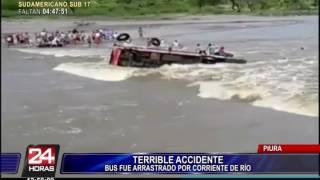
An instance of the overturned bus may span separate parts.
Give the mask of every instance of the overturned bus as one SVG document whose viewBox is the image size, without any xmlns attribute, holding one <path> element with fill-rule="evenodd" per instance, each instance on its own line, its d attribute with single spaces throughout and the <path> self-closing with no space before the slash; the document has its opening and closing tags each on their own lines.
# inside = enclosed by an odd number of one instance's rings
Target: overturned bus
<svg viewBox="0 0 320 180">
<path fill-rule="evenodd" d="M 243 64 L 247 62 L 243 59 L 239 59 L 227 56 L 211 55 L 206 55 L 206 54 L 187 51 L 174 50 L 171 48 L 165 49 L 158 47 L 160 42 L 156 38 L 152 38 L 152 43 L 155 47 L 148 47 L 128 46 L 116 44 L 114 45 L 110 56 L 109 63 L 113 65 L 119 66 L 142 67 L 159 67 L 165 64 L 192 64 L 201 63 L 205 64 L 226 63 L 234 63 Z"/>
</svg>

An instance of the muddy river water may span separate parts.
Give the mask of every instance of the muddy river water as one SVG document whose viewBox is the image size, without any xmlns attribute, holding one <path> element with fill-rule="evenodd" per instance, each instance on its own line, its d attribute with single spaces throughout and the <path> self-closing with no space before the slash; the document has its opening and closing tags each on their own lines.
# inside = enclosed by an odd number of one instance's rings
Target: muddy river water
<svg viewBox="0 0 320 180">
<path fill-rule="evenodd" d="M 239 57 L 246 59 L 248 63 L 244 65 L 227 64 L 205 65 L 168 65 L 155 69 L 144 69 L 115 67 L 108 65 L 106 61 L 110 52 L 111 42 L 89 48 L 85 45 L 73 47 L 45 49 L 14 47 L 8 48 L 2 45 L 1 66 L 2 85 L 1 138 L 2 151 L 24 153 L 27 144 L 42 144 L 55 143 L 60 144 L 62 152 L 256 152 L 258 143 L 318 143 L 318 96 L 319 64 L 318 46 L 318 16 L 259 17 L 237 16 L 206 16 L 202 17 L 186 17 L 173 20 L 145 21 L 124 21 L 90 20 L 95 23 L 87 27 L 79 27 L 86 31 L 101 27 L 111 27 L 121 32 L 128 32 L 133 36 L 134 42 L 139 43 L 137 30 L 140 25 L 144 26 L 145 35 L 159 37 L 169 42 L 177 39 L 192 51 L 199 42 L 204 46 L 210 42 L 221 45 Z M 73 19 L 48 20 L 35 19 L 31 20 L 2 20 L 2 33 L 23 31 L 38 32 L 44 27 L 51 31 L 72 29 L 75 25 Z"/>
</svg>

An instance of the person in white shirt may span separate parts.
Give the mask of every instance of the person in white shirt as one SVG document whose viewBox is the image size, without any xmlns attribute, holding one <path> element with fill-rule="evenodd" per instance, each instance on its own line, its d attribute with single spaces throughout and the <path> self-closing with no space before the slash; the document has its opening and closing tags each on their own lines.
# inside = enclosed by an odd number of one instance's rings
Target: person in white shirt
<svg viewBox="0 0 320 180">
<path fill-rule="evenodd" d="M 114 32 L 113 35 L 113 39 L 116 39 L 119 35 L 119 33 L 118 32 Z"/>
<path fill-rule="evenodd" d="M 207 49 L 206 48 L 206 53 L 209 55 L 215 55 L 217 52 L 218 54 L 219 48 L 217 45 L 212 45 L 211 43 L 209 43 Z"/>
<path fill-rule="evenodd" d="M 213 47 L 214 51 L 214 55 L 220 54 L 219 53 L 220 47 L 218 45 L 214 44 Z"/>
<path fill-rule="evenodd" d="M 103 30 L 103 36 L 105 40 L 109 40 L 108 31 L 105 27 Z"/>
<path fill-rule="evenodd" d="M 55 36 L 51 43 L 52 46 L 57 47 L 59 43 L 59 38 L 56 36 Z"/>
<path fill-rule="evenodd" d="M 164 40 L 161 40 L 160 45 L 161 48 L 166 48 L 167 45 L 166 44 Z"/>
<path fill-rule="evenodd" d="M 72 31 L 69 31 L 68 36 L 69 41 L 73 43 L 74 43 L 74 38 L 73 33 L 70 32 Z"/>
<path fill-rule="evenodd" d="M 95 38 L 100 38 L 100 32 L 96 32 L 95 34 Z"/>
<path fill-rule="evenodd" d="M 44 29 L 40 32 L 40 36 L 44 37 L 44 35 L 45 37 L 47 33 L 46 29 Z"/>
<path fill-rule="evenodd" d="M 95 39 L 95 43 L 98 44 L 102 43 L 101 42 L 101 37 L 102 39 L 101 34 L 99 31 L 96 31 L 95 35 L 94 33 L 95 38 L 93 39 Z"/>
<path fill-rule="evenodd" d="M 180 46 L 180 42 L 179 44 L 178 40 L 175 40 L 172 44 L 173 48 L 179 48 Z"/>
<path fill-rule="evenodd" d="M 63 41 L 65 40 L 66 36 L 67 35 L 63 32 L 61 32 L 60 37 Z"/>
<path fill-rule="evenodd" d="M 113 40 L 114 38 L 113 34 L 114 34 L 112 29 L 109 29 L 107 32 L 108 40 Z"/>
</svg>

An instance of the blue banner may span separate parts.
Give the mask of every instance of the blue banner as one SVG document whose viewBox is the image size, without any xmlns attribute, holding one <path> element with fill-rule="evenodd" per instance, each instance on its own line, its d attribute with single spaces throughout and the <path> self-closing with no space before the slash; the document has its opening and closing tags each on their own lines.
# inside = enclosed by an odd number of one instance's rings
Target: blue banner
<svg viewBox="0 0 320 180">
<path fill-rule="evenodd" d="M 20 162 L 21 155 L 19 154 L 21 153 L 1 153 L 0 160 L 1 169 L 1 173 L 12 174 L 17 174 Z"/>
<path fill-rule="evenodd" d="M 319 170 L 319 154 L 223 154 L 201 153 L 134 153 L 130 154 L 118 153 L 113 154 L 109 153 L 68 153 L 63 155 L 60 170 L 61 174 L 119 174 L 149 173 L 164 174 L 225 174 L 229 173 L 254 174 L 281 174 L 287 173 L 306 174 L 318 174 Z"/>
</svg>

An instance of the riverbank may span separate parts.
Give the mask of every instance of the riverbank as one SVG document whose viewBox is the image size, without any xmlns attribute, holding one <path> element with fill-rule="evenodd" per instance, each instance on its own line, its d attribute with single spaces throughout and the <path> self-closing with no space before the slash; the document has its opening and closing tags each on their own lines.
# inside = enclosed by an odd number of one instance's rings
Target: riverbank
<svg viewBox="0 0 320 180">
<path fill-rule="evenodd" d="M 149 19 L 147 18 L 131 20 L 133 19 L 125 19 L 99 16 L 77 17 L 62 17 L 49 20 L 51 22 L 47 24 L 48 19 L 44 18 L 33 18 L 29 19 L 23 18 L 2 18 L 1 26 L 6 27 L 2 29 L 2 33 L 12 33 L 19 32 L 21 26 L 24 27 L 24 31 L 29 32 L 38 32 L 45 28 L 48 30 L 53 31 L 57 30 L 57 27 L 61 27 L 58 30 L 67 31 L 76 27 L 79 22 L 89 23 L 88 25 L 79 27 L 79 28 L 84 30 L 88 29 L 92 30 L 107 27 L 116 29 L 119 31 L 124 31 L 128 33 L 136 33 L 138 26 L 144 26 L 146 35 L 158 36 L 159 37 L 163 36 L 166 26 L 182 25 L 177 27 L 182 32 L 186 33 L 190 29 L 195 30 L 201 27 L 192 26 L 195 24 L 201 24 L 201 26 L 215 25 L 215 27 L 224 27 L 224 23 L 228 24 L 233 23 L 237 24 L 238 28 L 242 28 L 242 26 L 250 25 L 251 22 L 254 27 L 256 23 L 264 22 L 272 24 L 272 21 L 288 22 L 289 21 L 303 21 L 304 19 L 313 16 L 274 16 L 270 17 L 262 16 L 236 15 L 190 15 L 188 16 L 181 14 L 169 17 L 165 17 L 162 19 Z M 162 27 L 165 29 L 153 29 L 151 34 L 146 32 L 150 32 L 149 28 L 153 28 Z M 165 31 L 170 34 L 171 31 Z M 34 26 L 35 23 L 39 26 Z"/>
<path fill-rule="evenodd" d="M 85 19 L 93 19 L 100 20 L 98 19 L 111 20 L 127 20 L 125 19 L 132 20 L 173 20 L 182 17 L 205 16 L 219 16 L 223 15 L 244 16 L 296 16 L 317 15 L 319 14 L 319 10 L 311 10 L 289 11 L 267 11 L 251 12 L 247 12 L 237 13 L 232 11 L 228 11 L 219 13 L 207 12 L 180 13 L 149 14 L 138 15 L 126 14 L 125 15 L 121 14 L 111 14 L 87 13 L 83 13 L 75 15 L 43 15 L 39 16 L 35 15 L 17 15 L 17 11 L 3 10 L 2 14 L 2 18 L 9 19 L 66 19 L 64 18 L 70 19 L 74 19 L 78 18 Z"/>
<path fill-rule="evenodd" d="M 152 18 L 168 18 L 181 15 L 187 16 L 198 15 L 249 15 L 276 16 L 299 15 L 313 15 L 318 14 L 319 9 L 318 1 L 311 0 L 283 1 L 274 1 L 266 0 L 254 1 L 250 0 L 244 1 L 217 1 L 195 0 L 182 0 L 176 1 L 168 0 L 164 1 L 126 0 L 110 0 L 106 1 L 98 0 L 84 1 L 75 7 L 71 2 L 65 1 L 66 3 L 63 7 L 59 5 L 59 9 L 63 9 L 64 17 L 86 17 L 97 16 L 119 18 L 129 19 Z M 29 9 L 46 8 L 48 7 L 24 5 L 17 0 L 1 0 L 2 10 L 1 16 L 3 17 L 20 18 L 59 17 L 58 15 L 48 16 L 37 15 L 33 16 L 20 16 L 18 12 L 26 8 Z"/>
</svg>

